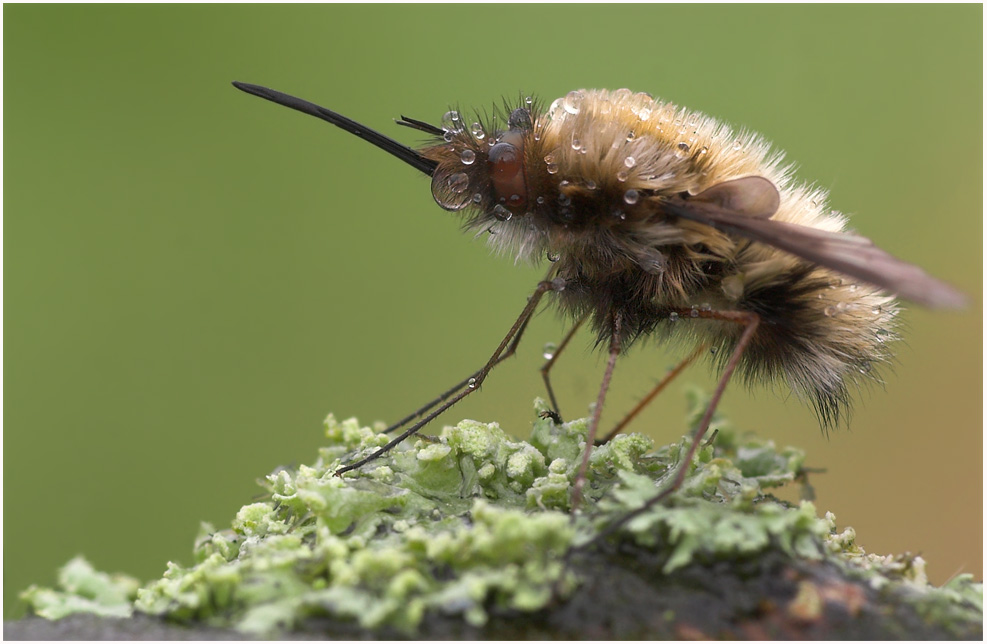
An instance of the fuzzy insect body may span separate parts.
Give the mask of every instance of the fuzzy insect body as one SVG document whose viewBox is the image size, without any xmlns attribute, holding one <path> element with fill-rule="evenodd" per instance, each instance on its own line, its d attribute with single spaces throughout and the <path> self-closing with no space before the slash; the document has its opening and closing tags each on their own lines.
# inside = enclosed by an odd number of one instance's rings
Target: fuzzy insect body
<svg viewBox="0 0 987 644">
<path fill-rule="evenodd" d="M 848 408 L 848 382 L 877 377 L 877 367 L 891 359 L 887 343 L 894 339 L 898 308 L 893 297 L 870 285 L 823 268 L 783 250 L 668 213 L 661 200 L 695 194 L 744 177 L 762 177 L 778 189 L 778 204 L 770 219 L 833 233 L 843 233 L 847 218 L 829 208 L 825 191 L 796 182 L 780 154 L 755 133 L 737 132 L 709 116 L 624 90 L 572 92 L 543 112 L 530 104 L 531 124 L 519 146 L 523 177 L 508 194 L 492 181 L 489 153 L 505 135 L 494 127 L 446 119 L 445 140 L 422 151 L 439 164 L 432 180 L 437 203 L 449 209 L 468 208 L 467 227 L 488 232 L 491 245 L 524 260 L 554 259 L 552 277 L 564 278 L 566 286 L 558 295 L 560 308 L 576 320 L 588 315 L 602 343 L 609 342 L 615 313 L 621 313 L 625 329 L 624 351 L 638 338 L 655 335 L 663 341 L 682 340 L 706 344 L 722 366 L 743 330 L 734 323 L 712 320 L 683 321 L 674 310 L 738 310 L 756 313 L 763 319 L 739 366 L 748 383 L 768 383 L 780 377 L 796 392 L 813 404 L 824 426 L 837 422 Z"/>
<path fill-rule="evenodd" d="M 576 321 L 560 350 L 583 321 L 589 320 L 610 354 L 590 424 L 587 450 L 573 488 L 573 507 L 577 506 L 600 413 L 617 358 L 637 341 L 650 336 L 664 342 L 690 340 L 711 355 L 723 372 L 689 449 L 669 486 L 637 512 L 661 501 L 681 483 L 731 375 L 738 368 L 750 385 L 782 379 L 812 404 L 825 428 L 846 417 L 853 381 L 876 378 L 876 368 L 892 359 L 886 344 L 896 338 L 897 294 L 930 307 L 960 307 L 965 298 L 951 287 L 876 247 L 867 239 L 846 231 L 846 217 L 828 207 L 826 192 L 796 181 L 782 154 L 754 133 L 736 132 L 711 117 L 628 91 L 578 90 L 543 108 L 533 99 L 522 99 L 490 120 L 465 118 L 457 111 L 446 112 L 440 127 L 405 117 L 396 123 L 430 134 L 432 141 L 417 151 L 326 108 L 262 87 L 234 82 L 239 89 L 327 121 L 379 147 L 431 177 L 432 197 L 445 210 L 464 212 L 465 226 L 519 260 L 552 262 L 548 276 L 540 283 L 510 330 L 484 367 L 385 431 L 408 428 L 376 452 L 337 471 L 352 471 L 384 453 L 478 388 L 492 369 L 514 352 L 543 295 L 553 294 L 560 309 Z M 555 414 L 559 411 L 547 376 L 557 354 L 542 369 Z M 621 429 L 641 408 L 639 404 L 613 431 Z M 700 352 L 695 351 L 672 373 L 677 373 Z M 642 404 L 665 387 L 662 380 Z"/>
</svg>

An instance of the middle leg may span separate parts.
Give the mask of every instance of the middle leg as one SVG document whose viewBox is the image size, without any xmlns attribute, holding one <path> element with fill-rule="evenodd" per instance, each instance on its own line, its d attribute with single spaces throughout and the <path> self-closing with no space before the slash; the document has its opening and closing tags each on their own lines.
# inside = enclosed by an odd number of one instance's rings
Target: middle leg
<svg viewBox="0 0 987 644">
<path fill-rule="evenodd" d="M 653 401 L 655 397 L 690 364 L 698 358 L 707 348 L 707 344 L 700 344 L 696 349 L 680 362 L 671 370 L 641 399 L 607 435 L 597 441 L 597 445 L 605 444 L 611 440 L 619 433 L 648 405 Z"/>
<path fill-rule="evenodd" d="M 549 372 L 556 362 L 559 356 L 569 343 L 577 331 L 586 320 L 588 316 L 584 316 L 577 320 L 551 355 L 540 369 L 545 386 L 554 412 L 557 418 L 561 419 L 560 409 L 551 384 L 550 379 Z"/>
<path fill-rule="evenodd" d="M 573 484 L 571 503 L 571 508 L 573 512 L 577 510 L 582 498 L 582 490 L 586 481 L 586 473 L 591 452 L 595 445 L 595 439 L 603 406 L 617 358 L 621 349 L 622 318 L 619 311 L 614 314 L 613 318 L 608 361 L 590 422 L 581 464 Z"/>
</svg>

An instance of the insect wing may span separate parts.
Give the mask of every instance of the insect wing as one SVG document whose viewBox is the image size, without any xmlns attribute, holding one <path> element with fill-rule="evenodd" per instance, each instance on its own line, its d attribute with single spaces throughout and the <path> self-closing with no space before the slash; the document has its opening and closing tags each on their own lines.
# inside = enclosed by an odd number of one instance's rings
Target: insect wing
<svg viewBox="0 0 987 644">
<path fill-rule="evenodd" d="M 677 196 L 660 198 L 661 208 L 667 213 L 711 226 L 725 232 L 770 245 L 816 264 L 866 282 L 920 304 L 935 308 L 959 308 L 965 304 L 966 297 L 947 284 L 930 276 L 918 267 L 895 257 L 874 245 L 870 239 L 855 234 L 831 232 L 734 211 L 713 201 Z"/>
</svg>

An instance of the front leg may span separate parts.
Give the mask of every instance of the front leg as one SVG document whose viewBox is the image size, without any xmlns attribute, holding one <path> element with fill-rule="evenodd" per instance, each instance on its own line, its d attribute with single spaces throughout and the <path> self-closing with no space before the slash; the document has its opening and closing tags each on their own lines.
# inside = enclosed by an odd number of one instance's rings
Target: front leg
<svg viewBox="0 0 987 644">
<path fill-rule="evenodd" d="M 490 358 L 481 369 L 419 410 L 388 430 L 393 430 L 429 410 L 436 408 L 395 438 L 368 456 L 337 470 L 334 475 L 339 476 L 358 468 L 380 457 L 417 432 L 432 420 L 479 388 L 491 370 L 505 358 L 513 353 L 521 336 L 544 294 L 551 291 L 562 291 L 566 282 L 560 278 L 540 282 L 519 316 Z"/>
</svg>

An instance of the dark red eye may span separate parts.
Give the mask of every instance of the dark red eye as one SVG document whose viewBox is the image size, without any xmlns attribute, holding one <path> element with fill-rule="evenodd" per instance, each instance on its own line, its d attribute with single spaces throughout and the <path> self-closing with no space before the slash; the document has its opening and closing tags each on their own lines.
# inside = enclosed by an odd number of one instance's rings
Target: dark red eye
<svg viewBox="0 0 987 644">
<path fill-rule="evenodd" d="M 523 157 L 520 149 L 511 143 L 501 142 L 493 146 L 488 153 L 488 162 L 490 167 L 491 179 L 498 201 L 511 207 L 524 205 L 527 199 L 523 168 Z"/>
<path fill-rule="evenodd" d="M 493 146 L 490 150 L 488 156 L 492 172 L 503 177 L 508 178 L 513 177 L 516 173 L 520 171 L 522 163 L 520 152 L 515 146 L 509 143 L 502 142 Z"/>
</svg>

